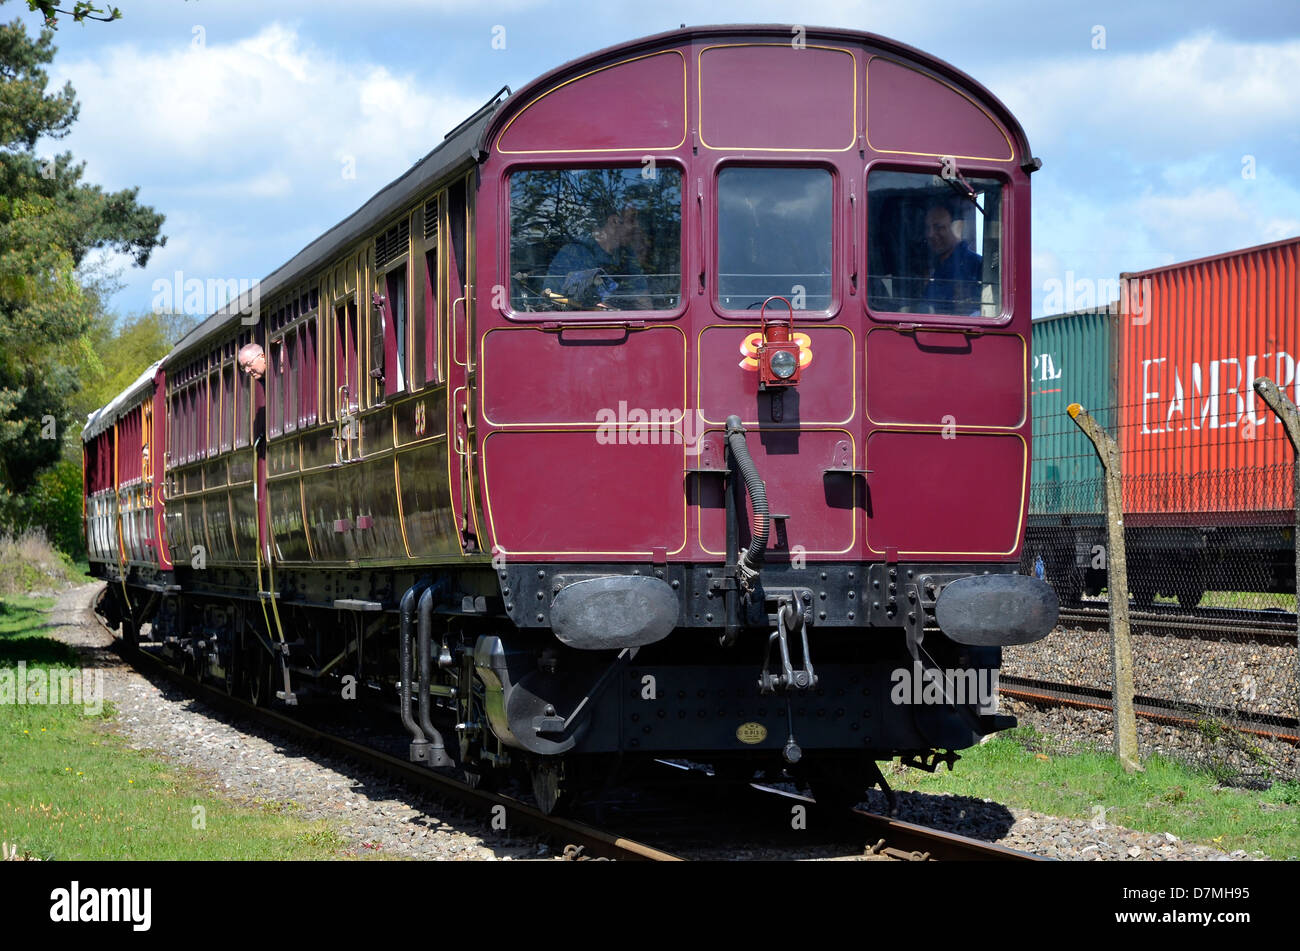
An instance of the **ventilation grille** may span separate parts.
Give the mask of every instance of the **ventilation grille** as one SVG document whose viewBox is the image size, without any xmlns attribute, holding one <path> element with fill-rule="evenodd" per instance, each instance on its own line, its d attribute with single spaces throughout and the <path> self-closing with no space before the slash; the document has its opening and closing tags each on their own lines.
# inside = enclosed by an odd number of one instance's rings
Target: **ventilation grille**
<svg viewBox="0 0 1300 951">
<path fill-rule="evenodd" d="M 409 240 L 409 223 L 408 219 L 404 219 L 377 237 L 375 243 L 375 267 L 381 268 L 391 261 L 407 252 Z"/>
<path fill-rule="evenodd" d="M 436 200 L 427 203 L 425 207 L 424 220 L 424 236 L 426 240 L 436 240 L 438 232 L 438 209 Z"/>
</svg>

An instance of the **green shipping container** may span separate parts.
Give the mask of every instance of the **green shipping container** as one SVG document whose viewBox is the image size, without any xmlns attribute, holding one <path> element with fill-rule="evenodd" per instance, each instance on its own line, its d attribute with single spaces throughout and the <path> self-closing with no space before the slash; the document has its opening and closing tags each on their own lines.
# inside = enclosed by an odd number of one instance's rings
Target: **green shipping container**
<svg viewBox="0 0 1300 951">
<path fill-rule="evenodd" d="M 1034 516 L 1101 514 L 1105 497 L 1100 463 L 1090 442 L 1065 410 L 1072 403 L 1079 403 L 1102 425 L 1113 433 L 1117 424 L 1118 316 L 1106 310 L 1076 312 L 1035 320 L 1032 325 L 1030 393 L 1033 417 L 1030 526 L 1045 521 Z"/>
</svg>

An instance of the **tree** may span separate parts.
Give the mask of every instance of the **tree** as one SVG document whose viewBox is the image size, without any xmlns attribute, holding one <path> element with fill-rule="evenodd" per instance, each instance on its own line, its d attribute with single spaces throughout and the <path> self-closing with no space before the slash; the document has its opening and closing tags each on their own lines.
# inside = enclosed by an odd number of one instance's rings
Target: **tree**
<svg viewBox="0 0 1300 951">
<path fill-rule="evenodd" d="M 70 400 L 70 410 L 74 420 L 83 421 L 88 413 L 106 404 L 130 385 L 144 369 L 167 354 L 178 341 L 201 322 L 201 317 L 189 314 L 145 312 L 135 316 L 115 320 L 109 315 L 101 315 L 95 319 L 87 333 L 97 361 L 95 368 L 87 367 L 83 374 L 80 389 Z"/>
<path fill-rule="evenodd" d="M 27 0 L 29 9 L 34 12 L 39 11 L 44 18 L 45 25 L 52 29 L 57 29 L 59 15 L 72 16 L 75 22 L 82 23 L 87 19 L 108 22 L 121 18 L 122 14 L 116 7 L 101 9 L 84 0 L 78 0 L 71 11 L 58 9 L 55 0 Z"/>
<path fill-rule="evenodd" d="M 108 248 L 131 257 L 137 266 L 145 266 L 153 250 L 166 243 L 160 232 L 164 216 L 137 202 L 138 188 L 109 193 L 83 180 L 84 165 L 67 153 L 45 158 L 35 152 L 39 140 L 66 136 L 80 109 L 70 84 L 53 93 L 47 91 L 48 77 L 43 67 L 54 59 L 53 32 L 45 28 L 34 41 L 19 20 L 0 26 L 0 486 L 20 494 L 33 484 L 39 470 L 58 460 L 62 439 L 50 438 L 52 417 L 57 437 L 72 423 L 67 402 L 78 386 L 79 369 L 97 363 L 88 334 L 100 302 L 79 280 L 78 268 L 91 250 Z"/>
</svg>

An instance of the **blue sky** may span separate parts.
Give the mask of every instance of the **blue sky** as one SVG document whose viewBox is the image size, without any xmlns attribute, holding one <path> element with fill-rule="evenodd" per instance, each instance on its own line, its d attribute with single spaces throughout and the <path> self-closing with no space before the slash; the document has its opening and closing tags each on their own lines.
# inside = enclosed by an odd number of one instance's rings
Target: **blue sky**
<svg viewBox="0 0 1300 951">
<path fill-rule="evenodd" d="M 440 0 L 368 0 L 364 4 L 293 0 L 118 0 L 124 20 L 78 26 L 65 19 L 57 34 L 52 83 L 73 82 L 82 116 L 67 139 L 38 146 L 45 155 L 66 149 L 87 163 L 87 177 L 111 189 L 139 185 L 140 199 L 165 214 L 168 243 L 142 271 L 110 257 L 123 285 L 111 305 L 123 315 L 151 309 L 157 278 L 259 280 L 408 167 L 502 85 L 518 87 L 555 65 L 602 47 L 687 23 L 767 22 L 850 27 L 889 36 L 946 59 L 992 89 L 1019 117 L 1044 168 L 1033 177 L 1034 314 L 1081 307 L 1118 274 L 1300 235 L 1300 4 L 1287 0 L 1272 3 L 1174 2 L 823 2 L 734 2 L 692 3 L 607 1 L 598 4 Z M 21 18 L 34 33 L 39 19 L 16 0 L 0 6 L 3 19 Z M 504 27 L 505 49 L 492 48 L 496 27 Z"/>
</svg>

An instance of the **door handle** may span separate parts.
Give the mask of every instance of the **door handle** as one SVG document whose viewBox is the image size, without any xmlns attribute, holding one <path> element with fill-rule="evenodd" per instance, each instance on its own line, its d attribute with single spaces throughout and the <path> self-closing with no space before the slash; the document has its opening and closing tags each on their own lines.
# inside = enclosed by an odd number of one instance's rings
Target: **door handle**
<svg viewBox="0 0 1300 951">
<path fill-rule="evenodd" d="M 463 362 L 459 357 L 458 350 L 458 327 L 456 315 L 457 304 L 462 306 L 462 314 L 466 315 L 466 325 L 467 323 L 467 312 L 465 308 L 466 299 L 463 295 L 453 300 L 451 307 L 451 357 L 456 365 L 468 368 L 468 347 L 467 349 L 466 358 Z M 468 330 L 466 326 L 466 336 L 468 339 Z"/>
</svg>

